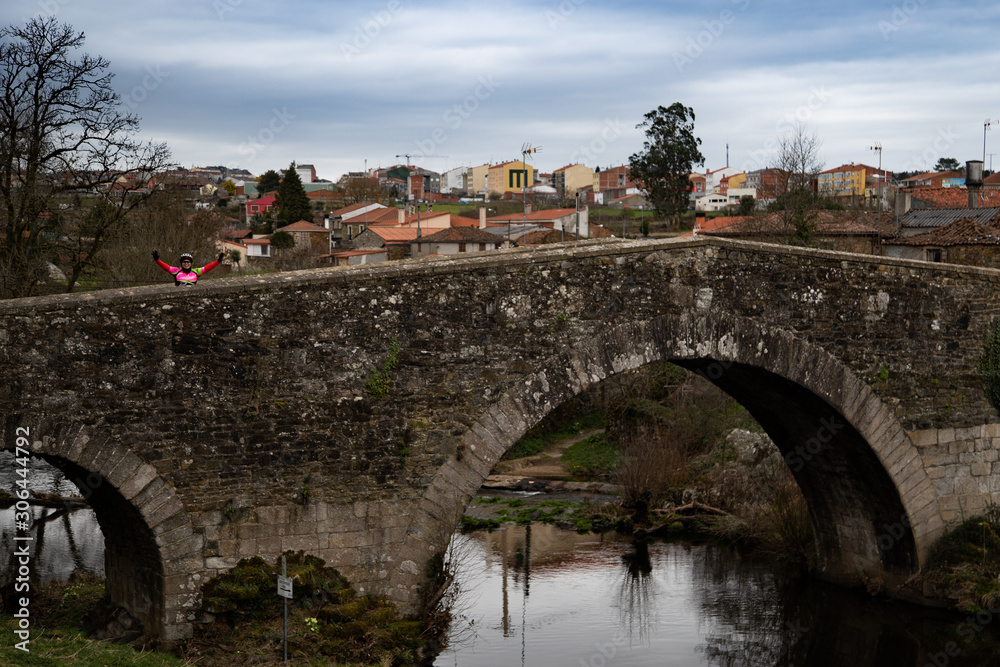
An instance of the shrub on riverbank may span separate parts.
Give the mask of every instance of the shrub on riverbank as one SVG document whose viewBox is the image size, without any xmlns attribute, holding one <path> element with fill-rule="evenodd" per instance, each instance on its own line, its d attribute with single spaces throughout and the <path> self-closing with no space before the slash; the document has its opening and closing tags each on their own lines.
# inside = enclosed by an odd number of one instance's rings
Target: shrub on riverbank
<svg viewBox="0 0 1000 667">
<path fill-rule="evenodd" d="M 1000 604 L 1000 506 L 991 506 L 984 515 L 968 519 L 940 538 L 933 548 L 923 576 L 925 581 L 940 593 L 957 600 L 958 608 L 997 608 Z"/>
<path fill-rule="evenodd" d="M 278 568 L 258 557 L 241 561 L 233 570 L 210 581 L 204 588 L 204 620 L 209 622 L 196 625 L 194 636 L 171 647 L 171 653 L 150 652 L 135 628 L 128 629 L 130 619 L 110 603 L 104 592 L 104 580 L 92 575 L 75 576 L 69 580 L 31 588 L 32 635 L 29 654 L 0 644 L 0 664 L 125 665 L 143 667 L 170 667 L 194 664 L 210 667 L 271 663 L 282 659 L 282 601 L 275 595 Z M 288 621 L 289 655 L 297 664 L 380 665 L 408 665 L 418 662 L 423 644 L 421 622 L 399 618 L 393 604 L 381 596 L 357 595 L 341 575 L 318 558 L 290 552 L 286 554 L 289 576 L 294 578 L 294 599 L 290 601 Z M 125 629 L 115 642 L 92 638 L 107 636 L 109 623 Z M 0 629 L 15 638 L 16 619 L 3 619 Z"/>
<path fill-rule="evenodd" d="M 398 618 L 393 604 L 384 597 L 369 595 L 359 596 L 339 573 L 314 556 L 286 552 L 287 576 L 294 578 L 294 598 L 289 604 L 289 656 L 309 660 L 329 660 L 338 663 L 399 665 L 415 663 L 422 643 L 420 622 Z M 240 664 L 249 660 L 269 659 L 281 653 L 282 621 L 282 601 L 274 592 L 281 561 L 270 566 L 261 557 L 241 560 L 234 569 L 213 579 L 203 587 L 203 608 L 211 622 L 200 626 L 182 654 L 186 658 L 197 659 L 199 665 L 219 665 Z M 233 646 L 244 658 L 231 663 L 231 651 L 201 651 L 206 646 L 215 649 Z"/>
</svg>

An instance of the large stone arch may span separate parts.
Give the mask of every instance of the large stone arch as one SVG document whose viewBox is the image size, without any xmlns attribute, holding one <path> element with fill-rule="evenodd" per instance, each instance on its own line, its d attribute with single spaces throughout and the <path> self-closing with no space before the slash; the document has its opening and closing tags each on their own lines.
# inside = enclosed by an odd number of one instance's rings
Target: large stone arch
<svg viewBox="0 0 1000 667">
<path fill-rule="evenodd" d="M 899 583 L 923 565 L 933 542 L 944 530 L 936 495 L 910 437 L 877 394 L 836 357 L 790 331 L 762 326 L 758 321 L 705 309 L 610 327 L 593 339 L 579 341 L 514 384 L 475 418 L 473 426 L 457 438 L 456 453 L 440 468 L 417 507 L 390 582 L 392 596 L 412 605 L 428 560 L 442 552 L 467 505 L 506 450 L 554 408 L 605 378 L 657 361 L 671 361 L 700 373 L 739 400 L 755 416 L 783 452 L 805 494 L 816 532 L 821 572 L 831 579 L 854 583 L 866 576 Z"/>
<path fill-rule="evenodd" d="M 33 426 L 30 436 L 32 453 L 59 469 L 78 486 L 94 511 L 105 539 L 105 569 L 106 589 L 112 601 L 125 609 L 142 623 L 146 634 L 168 641 L 191 635 L 194 608 L 200 599 L 200 585 L 205 574 L 202 555 L 204 536 L 194 531 L 191 518 L 185 510 L 172 485 L 161 477 L 153 466 L 143 461 L 123 445 L 84 426 L 61 428 L 54 424 Z M 7 439 L 5 448 L 10 448 L 13 439 Z"/>
</svg>

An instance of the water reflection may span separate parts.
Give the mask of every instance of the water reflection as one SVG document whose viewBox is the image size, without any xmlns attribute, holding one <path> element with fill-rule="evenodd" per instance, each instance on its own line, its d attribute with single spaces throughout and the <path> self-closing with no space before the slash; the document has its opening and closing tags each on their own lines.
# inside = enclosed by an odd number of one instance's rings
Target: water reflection
<svg viewBox="0 0 1000 667">
<path fill-rule="evenodd" d="M 1000 617 L 977 628 L 974 641 L 963 640 L 961 620 L 926 608 L 874 600 L 864 594 L 826 585 L 766 563 L 755 562 L 734 549 L 708 544 L 633 541 L 613 534 L 583 535 L 537 524 L 531 528 L 509 527 L 495 532 L 454 536 L 454 543 L 469 555 L 459 564 L 458 579 L 466 604 L 452 631 L 456 641 L 434 664 L 443 665 L 549 664 L 554 665 L 715 665 L 729 667 L 812 665 L 890 666 L 921 667 L 925 665 L 1000 665 Z"/>
<path fill-rule="evenodd" d="M 104 538 L 93 511 L 88 507 L 45 507 L 33 505 L 29 509 L 34 540 L 30 542 L 32 577 L 41 582 L 67 579 L 74 569 L 104 575 Z M 29 465 L 30 490 L 37 493 L 49 493 L 64 496 L 79 496 L 79 489 L 58 470 L 40 459 L 32 458 Z M 7 582 L 14 567 L 13 545 L 15 533 L 15 508 L 0 509 L 0 584 Z M 16 490 L 16 469 L 13 452 L 3 451 L 0 455 L 0 487 L 13 495 Z"/>
</svg>

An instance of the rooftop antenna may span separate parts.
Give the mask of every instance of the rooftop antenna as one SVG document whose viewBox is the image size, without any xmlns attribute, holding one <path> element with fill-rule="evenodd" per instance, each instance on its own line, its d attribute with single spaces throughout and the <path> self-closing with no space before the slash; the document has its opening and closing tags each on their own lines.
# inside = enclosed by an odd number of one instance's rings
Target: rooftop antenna
<svg viewBox="0 0 1000 667">
<path fill-rule="evenodd" d="M 882 150 L 882 145 L 877 141 L 874 145 L 870 146 L 870 150 L 877 152 L 879 164 L 878 168 L 879 186 L 879 212 L 881 215 L 882 209 L 882 188 L 884 181 L 884 175 L 881 168 Z M 881 218 L 878 223 L 881 224 Z"/>
<path fill-rule="evenodd" d="M 407 166 L 410 166 L 410 157 L 427 158 L 446 158 L 450 156 L 444 155 L 429 155 L 417 154 L 413 155 L 409 154 L 397 154 L 395 158 L 404 157 L 407 159 Z"/>
<path fill-rule="evenodd" d="M 531 144 L 526 142 L 522 146 L 521 152 L 522 156 L 522 164 L 524 179 L 522 182 L 522 210 L 523 214 L 522 221 L 522 233 L 524 233 L 526 226 L 526 209 L 527 205 L 526 196 L 526 188 L 528 171 L 525 159 L 530 155 L 540 151 L 542 147 L 532 147 Z M 510 244 L 510 224 L 508 219 L 508 247 Z"/>
</svg>

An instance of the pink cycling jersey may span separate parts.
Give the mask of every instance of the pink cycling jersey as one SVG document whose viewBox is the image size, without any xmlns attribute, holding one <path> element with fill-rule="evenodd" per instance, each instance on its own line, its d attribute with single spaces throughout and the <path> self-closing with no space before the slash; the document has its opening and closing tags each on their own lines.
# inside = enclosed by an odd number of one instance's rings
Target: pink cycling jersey
<svg viewBox="0 0 1000 667">
<path fill-rule="evenodd" d="M 198 280 L 200 276 L 215 268 L 220 262 L 214 261 L 200 268 L 196 268 L 186 271 L 179 267 L 170 266 L 161 260 L 157 259 L 156 262 L 161 268 L 174 276 L 175 281 L 175 285 L 194 285 Z"/>
</svg>

